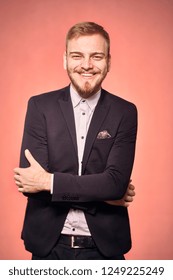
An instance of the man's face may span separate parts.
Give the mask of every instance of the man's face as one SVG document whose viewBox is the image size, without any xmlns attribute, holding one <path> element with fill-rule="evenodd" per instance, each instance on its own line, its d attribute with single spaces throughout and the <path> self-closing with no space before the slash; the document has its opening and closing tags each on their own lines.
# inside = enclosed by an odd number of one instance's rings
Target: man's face
<svg viewBox="0 0 173 280">
<path fill-rule="evenodd" d="M 78 94 L 84 98 L 87 98 L 95 94 L 101 87 L 102 82 L 106 76 L 110 68 L 110 58 L 108 54 L 108 48 L 106 40 L 102 36 L 98 34 L 93 35 L 81 36 L 77 38 L 74 38 L 68 41 L 67 50 L 64 56 L 64 66 L 68 74 L 71 81 L 72 85 L 78 93 Z"/>
</svg>

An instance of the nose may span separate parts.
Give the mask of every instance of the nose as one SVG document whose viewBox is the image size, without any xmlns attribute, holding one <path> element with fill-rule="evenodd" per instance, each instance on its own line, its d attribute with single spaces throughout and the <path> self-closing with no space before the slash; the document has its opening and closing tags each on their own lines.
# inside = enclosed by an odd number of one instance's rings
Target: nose
<svg viewBox="0 0 173 280">
<path fill-rule="evenodd" d="M 81 64 L 82 69 L 87 70 L 94 68 L 93 67 L 92 63 L 90 58 L 83 58 L 83 60 Z"/>
</svg>

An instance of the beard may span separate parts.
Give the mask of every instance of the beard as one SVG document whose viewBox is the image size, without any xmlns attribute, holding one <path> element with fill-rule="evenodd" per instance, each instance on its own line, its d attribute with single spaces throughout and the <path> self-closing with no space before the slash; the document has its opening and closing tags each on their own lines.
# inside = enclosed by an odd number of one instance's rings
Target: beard
<svg viewBox="0 0 173 280">
<path fill-rule="evenodd" d="M 75 80 L 71 78 L 70 81 L 71 79 L 72 84 L 76 90 L 79 95 L 83 98 L 86 99 L 92 96 L 99 91 L 99 90 L 101 86 L 99 83 L 99 85 L 95 85 L 93 88 L 91 85 L 87 80 L 82 88 L 78 83 L 77 84 Z"/>
<path fill-rule="evenodd" d="M 76 90 L 79 95 L 83 98 L 86 99 L 92 96 L 98 92 L 100 90 L 102 82 L 105 78 L 107 74 L 107 72 L 101 75 L 100 73 L 99 73 L 101 76 L 95 83 L 92 87 L 91 83 L 89 81 L 85 81 L 83 85 L 82 86 L 77 82 L 77 78 L 76 80 L 71 73 L 71 72 L 67 67 L 67 72 L 73 86 Z M 80 75 L 83 71 L 74 71 Z M 92 74 L 96 74 L 98 73 L 94 73 Z"/>
</svg>

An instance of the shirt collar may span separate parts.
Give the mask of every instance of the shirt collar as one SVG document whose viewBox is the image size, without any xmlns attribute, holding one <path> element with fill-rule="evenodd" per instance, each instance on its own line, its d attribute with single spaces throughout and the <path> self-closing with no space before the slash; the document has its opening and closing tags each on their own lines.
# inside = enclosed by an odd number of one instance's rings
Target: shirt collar
<svg viewBox="0 0 173 280">
<path fill-rule="evenodd" d="M 86 100 L 87 103 L 91 110 L 95 110 L 94 109 L 96 106 L 100 97 L 101 93 L 101 89 L 95 94 L 92 96 L 86 99 L 82 98 L 72 86 L 71 84 L 70 86 L 70 93 L 73 107 L 76 108 L 74 107 L 78 106 L 81 100 Z"/>
</svg>

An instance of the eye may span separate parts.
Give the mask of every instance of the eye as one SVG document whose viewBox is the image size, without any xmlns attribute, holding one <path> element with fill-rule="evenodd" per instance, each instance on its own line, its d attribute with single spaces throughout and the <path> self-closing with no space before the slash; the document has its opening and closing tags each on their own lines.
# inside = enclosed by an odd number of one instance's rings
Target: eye
<svg viewBox="0 0 173 280">
<path fill-rule="evenodd" d="M 94 60 L 99 61 L 103 59 L 103 56 L 101 55 L 94 55 L 93 58 Z"/>
<path fill-rule="evenodd" d="M 70 57 L 73 57 L 71 58 L 75 60 L 79 60 L 83 57 L 79 54 L 74 54 Z"/>
</svg>

